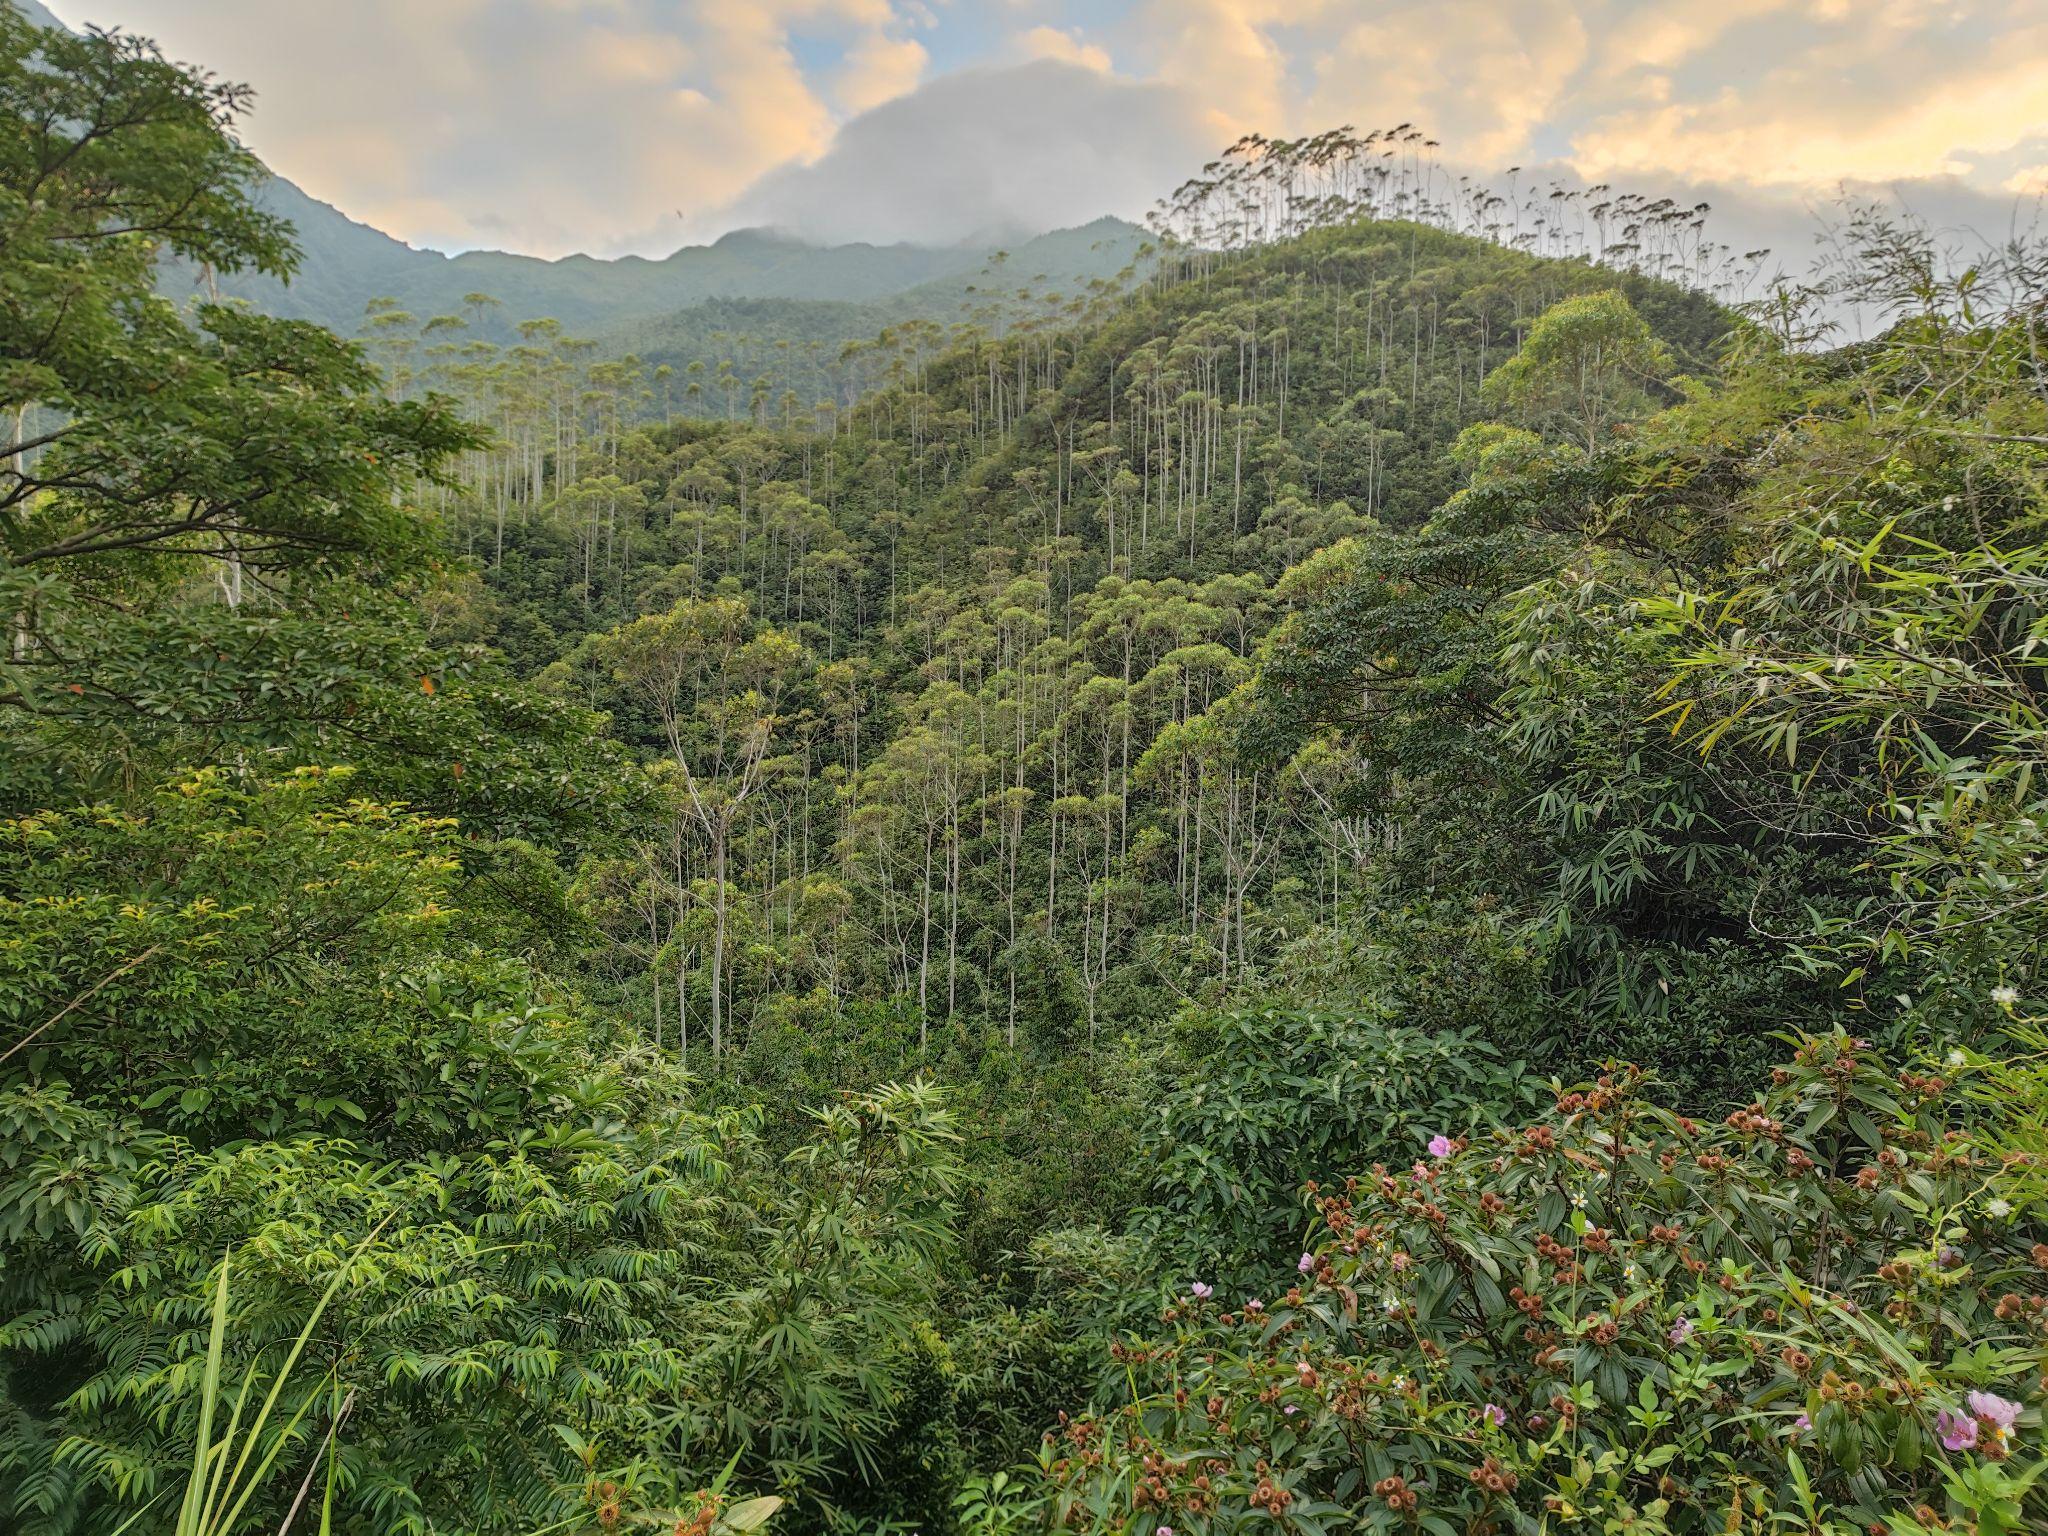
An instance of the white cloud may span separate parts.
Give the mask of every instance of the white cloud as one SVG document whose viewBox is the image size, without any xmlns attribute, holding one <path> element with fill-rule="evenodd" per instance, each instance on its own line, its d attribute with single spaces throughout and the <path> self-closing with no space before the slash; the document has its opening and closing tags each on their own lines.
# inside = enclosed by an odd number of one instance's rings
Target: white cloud
<svg viewBox="0 0 2048 1536">
<path fill-rule="evenodd" d="M 841 118 L 914 87 L 926 57 L 887 0 L 349 0 L 206 0 L 59 0 L 66 20 L 117 24 L 161 39 L 168 51 L 258 87 L 257 110 L 245 127 L 252 146 L 278 171 L 353 215 L 417 242 L 451 247 L 500 244 L 542 255 L 673 248 L 683 237 L 676 210 L 696 215 L 729 202 L 768 171 L 823 154 Z M 840 53 L 831 78 L 811 79 L 797 54 L 799 33 Z"/>
<path fill-rule="evenodd" d="M 1706 93 L 1601 115 L 1573 135 L 1571 160 L 1585 175 L 1664 173 L 1812 187 L 1843 179 L 1876 181 L 1970 173 L 1975 154 L 1998 154 L 2048 131 L 2048 24 L 2008 30 L 1997 47 L 1942 67 L 1922 51 L 1899 53 L 1865 33 L 1854 54 L 1791 53 L 1750 79 Z"/>
<path fill-rule="evenodd" d="M 1523 158 L 1538 130 L 1551 119 L 1588 54 L 1587 31 L 1569 0 L 1534 0 L 1509 8 L 1481 0 L 1415 0 L 1373 7 L 1366 18 L 1342 27 L 1317 57 L 1304 119 L 1314 123 L 1352 122 L 1366 128 L 1406 121 L 1423 128 L 1467 164 L 1489 165 Z"/>
<path fill-rule="evenodd" d="M 1042 58 L 1022 65 L 954 71 L 843 125 L 830 151 L 811 164 L 774 172 L 732 205 L 726 223 L 767 224 L 818 240 L 964 242 L 1075 225 L 1107 213 L 1139 217 L 1190 169 L 1191 146 L 1205 141 L 1197 105 L 1169 87 L 1123 81 L 1078 65 Z"/>
<path fill-rule="evenodd" d="M 1078 31 L 1065 31 L 1051 26 L 1041 25 L 1019 33 L 1015 41 L 1018 52 L 1027 59 L 1053 59 L 1103 73 L 1111 73 L 1113 66 L 1110 54 L 1099 45 L 1086 42 Z"/>
<path fill-rule="evenodd" d="M 929 57 L 924 47 L 913 39 L 873 33 L 849 52 L 834 86 L 834 98 L 847 113 L 864 112 L 916 88 Z"/>
<path fill-rule="evenodd" d="M 1140 32 L 1156 62 L 1156 77 L 1182 88 L 1203 104 L 1215 146 L 1249 132 L 1292 132 L 1297 128 L 1287 102 L 1288 57 L 1269 29 L 1285 20 L 1310 20 L 1329 7 L 1314 0 L 1153 0 L 1140 17 Z"/>
</svg>

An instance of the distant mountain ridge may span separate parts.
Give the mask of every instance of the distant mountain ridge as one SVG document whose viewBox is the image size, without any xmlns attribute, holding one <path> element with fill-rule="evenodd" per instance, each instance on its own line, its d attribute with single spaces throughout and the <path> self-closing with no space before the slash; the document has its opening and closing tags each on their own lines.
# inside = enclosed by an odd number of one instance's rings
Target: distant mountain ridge
<svg viewBox="0 0 2048 1536">
<path fill-rule="evenodd" d="M 708 245 L 686 246 L 664 258 L 571 256 L 552 260 L 498 251 L 472 251 L 453 256 L 413 247 L 350 217 L 274 174 L 257 192 L 262 205 L 292 222 L 303 255 L 299 271 L 289 285 L 254 273 L 217 277 L 217 290 L 278 316 L 310 320 L 353 335 L 371 299 L 388 298 L 419 319 L 465 312 L 465 296 L 484 292 L 499 301 L 485 333 L 539 317 L 555 318 L 571 333 L 610 336 L 712 300 L 771 299 L 871 305 L 938 285 L 930 299 L 950 303 L 987 268 L 995 252 L 977 248 L 852 244 L 825 247 L 763 229 L 736 230 Z M 1077 229 L 1053 232 L 1021 243 L 1007 254 L 1004 284 L 1036 278 L 1058 291 L 1113 275 L 1131 262 L 1146 237 L 1141 228 L 1106 217 Z M 175 298 L 196 291 L 204 279 L 189 266 L 171 265 L 161 286 Z"/>
</svg>

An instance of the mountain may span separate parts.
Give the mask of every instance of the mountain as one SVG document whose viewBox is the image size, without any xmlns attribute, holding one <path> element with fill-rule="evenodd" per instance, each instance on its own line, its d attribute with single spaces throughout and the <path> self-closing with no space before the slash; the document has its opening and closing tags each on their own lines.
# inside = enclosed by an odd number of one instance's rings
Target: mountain
<svg viewBox="0 0 2048 1536">
<path fill-rule="evenodd" d="M 463 312 L 465 296 L 479 291 L 501 301 L 491 328 L 507 334 L 518 321 L 550 316 L 572 333 L 612 335 L 708 301 L 743 299 L 869 304 L 919 292 L 911 307 L 921 314 L 940 304 L 955 305 L 995 254 L 978 248 L 856 244 L 821 247 L 764 229 L 735 230 L 709 245 L 687 246 L 664 258 L 574 256 L 553 260 L 497 251 L 472 251 L 453 256 L 412 247 L 312 197 L 285 178 L 274 176 L 261 188 L 258 201 L 294 224 L 302 254 L 300 270 L 289 284 L 255 274 L 217 278 L 218 291 L 280 316 L 312 320 L 348 335 L 355 332 L 371 299 L 388 298 L 420 319 Z M 1011 256 L 1008 270 L 1064 287 L 1108 276 L 1130 262 L 1145 236 L 1136 226 L 1109 219 L 1025 242 Z M 188 266 L 167 268 L 162 285 L 175 296 L 196 290 L 201 276 Z"/>
</svg>

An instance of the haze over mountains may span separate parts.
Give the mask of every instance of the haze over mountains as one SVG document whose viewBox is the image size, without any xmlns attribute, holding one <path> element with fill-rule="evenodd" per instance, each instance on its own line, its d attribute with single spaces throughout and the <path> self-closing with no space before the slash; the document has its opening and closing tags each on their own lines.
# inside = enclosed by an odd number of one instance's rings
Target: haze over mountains
<svg viewBox="0 0 2048 1536">
<path fill-rule="evenodd" d="M 821 246 L 766 230 L 739 230 L 708 245 L 687 246 L 662 259 L 573 256 L 554 261 L 493 250 L 450 255 L 412 247 L 313 198 L 284 177 L 272 177 L 259 200 L 294 223 L 302 253 L 301 270 L 289 285 L 251 273 L 214 279 L 219 292 L 283 317 L 308 319 L 352 335 L 372 298 L 389 298 L 420 319 L 464 312 L 466 295 L 486 292 L 501 303 L 479 321 L 487 336 L 523 321 L 548 316 L 576 334 L 611 336 L 710 301 L 773 300 L 880 307 L 860 318 L 948 317 L 992 286 L 1006 292 L 1037 279 L 1041 291 L 1058 292 L 1111 276 L 1130 262 L 1146 237 L 1138 227 L 1116 218 L 1038 236 L 1004 253 L 999 280 L 989 270 L 997 252 L 980 247 L 858 244 Z M 202 283 L 201 273 L 173 269 L 164 284 L 175 296 Z"/>
<path fill-rule="evenodd" d="M 651 320 L 712 299 L 775 299 L 867 303 L 899 298 L 920 314 L 953 307 L 981 282 L 995 252 L 979 248 L 855 244 L 825 247 L 762 229 L 737 230 L 708 245 L 685 246 L 666 258 L 572 256 L 553 261 L 502 251 L 472 251 L 453 256 L 408 245 L 313 198 L 283 177 L 272 177 L 260 200 L 294 224 L 304 259 L 290 285 L 253 274 L 218 280 L 219 291 L 284 317 L 310 319 L 348 334 L 356 328 L 370 299 L 387 296 L 419 317 L 460 312 L 466 294 L 483 291 L 502 301 L 505 323 L 548 315 L 573 331 L 596 334 Z M 1007 285 L 1039 277 L 1055 288 L 1110 275 L 1127 263 L 1145 238 L 1142 230 L 1121 220 L 1104 219 L 1080 229 L 1041 235 L 1006 253 Z"/>
</svg>

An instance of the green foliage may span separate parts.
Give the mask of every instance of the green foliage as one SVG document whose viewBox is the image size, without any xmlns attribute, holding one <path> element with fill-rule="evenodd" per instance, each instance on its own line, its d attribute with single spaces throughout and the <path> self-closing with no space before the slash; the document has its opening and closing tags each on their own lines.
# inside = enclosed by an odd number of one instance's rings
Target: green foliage
<svg viewBox="0 0 2048 1536">
<path fill-rule="evenodd" d="M 286 1399 L 293 1372 L 326 1309 L 348 1274 L 341 1269 L 321 1296 L 281 1363 L 246 1428 L 242 1429 L 243 1411 L 263 1388 L 254 1374 L 245 1378 L 224 1427 L 215 1439 L 229 1312 L 231 1260 L 223 1259 L 214 1296 L 191 1472 L 178 1513 L 175 1536 L 214 1536 L 237 1529 L 247 1508 L 320 1393 L 297 1392 L 298 1408 L 272 1429 L 272 1417 Z M 350 1400 L 329 1392 L 329 1429 L 322 1450 L 326 1470 L 319 1528 L 324 1536 L 331 1530 L 337 1466 L 332 1447 Z M 288 1527 L 302 1507 L 321 1463 L 318 1458 L 284 1520 Z"/>
<path fill-rule="evenodd" d="M 1070 1425 L 1046 1454 L 1059 1523 L 1127 1530 L 1359 1529 L 1537 1528 L 1545 1516 L 1656 1531 L 1798 1528 L 1844 1534 L 1922 1506 L 2005 1532 L 2048 1516 L 2039 1477 L 2047 1249 L 1999 1196 L 2006 1172 L 1956 1145 L 1958 1095 L 1937 1076 L 1891 1071 L 1843 1035 L 1804 1041 L 1767 1096 L 1712 1128 L 1653 1105 L 1643 1075 L 1623 1069 L 1568 1094 L 1526 1126 L 1445 1138 L 1411 1174 L 1375 1167 L 1317 1194 L 1318 1236 L 1298 1273 L 1273 1278 L 1262 1302 L 1183 1295 L 1166 1309 L 1164 1337 L 1124 1345 L 1136 1390 L 1126 1406 Z"/>
<path fill-rule="evenodd" d="M 376 1532 L 858 1530 L 1550 1529 L 1915 1530 L 1927 1510 L 1991 1533 L 2039 1524 L 2043 1095 L 2038 1062 L 2042 417 L 2040 259 L 2023 247 L 1951 276 L 1919 236 L 1865 220 L 1854 289 L 1898 318 L 1879 342 L 1824 354 L 1793 295 L 1744 320 L 1654 275 L 1729 276 L 1693 211 L 1617 196 L 1623 243 L 1512 234 L 1482 191 L 1439 205 L 1388 135 L 1244 140 L 1164 207 L 1159 259 L 1066 299 L 978 300 L 981 324 L 902 323 L 836 357 L 730 334 L 718 369 L 648 370 L 470 290 L 458 317 L 373 301 L 363 346 L 231 306 L 172 307 L 159 256 L 266 283 L 294 260 L 232 135 L 244 97 L 123 38 L 47 38 L 0 14 L 0 398 L 19 441 L 0 466 L 0 1523 L 39 1536 L 112 1536 L 256 1446 L 201 1525 L 278 1530 L 310 1472 L 337 1528 Z M 1622 1066 L 1531 1120 L 1527 1097 L 1614 1057 Z M 651 342 L 697 348 L 700 315 Z M 1800 1056 L 1761 1091 L 1784 1034 Z"/>
<path fill-rule="evenodd" d="M 123 1510 L 168 1485 L 201 1413 L 215 1242 L 237 1247 L 237 1308 L 222 1392 L 234 1391 L 303 1328 L 314 1296 L 343 1276 L 309 1349 L 355 1403 L 338 1451 L 336 1510 L 379 1530 L 523 1530 L 619 1498 L 640 1507 L 679 1504 L 710 1468 L 736 1457 L 743 1476 L 798 1492 L 816 1517 L 874 1487 L 890 1431 L 925 1391 L 920 1331 L 943 1247 L 953 1132 L 930 1090 L 908 1086 L 853 1100 L 821 1117 L 816 1135 L 786 1161 L 766 1156 L 742 1119 L 662 1108 L 645 1128 L 529 1109 L 523 1127 L 456 1153 L 393 1161 L 346 1142 L 308 1136 L 205 1153 L 116 1123 L 56 1090 L 8 1090 L 4 1221 L 11 1249 L 5 1346 L 16 1358 L 9 1459 L 55 1443 L 59 1476 L 9 1494 L 44 1529 L 112 1530 Z M 107 1140 L 123 1149 L 79 1181 L 78 1153 Z M 278 1486 L 255 1495 L 273 1528 L 291 1491 Z"/>
<path fill-rule="evenodd" d="M 1650 386 L 1662 382 L 1672 368 L 1671 356 L 1621 292 L 1609 291 L 1577 296 L 1555 305 L 1536 321 L 1518 352 L 1486 377 L 1484 397 L 1532 427 L 1557 429 L 1572 438 L 1589 454 L 1596 452 L 1617 424 L 1647 413 L 1651 403 Z"/>
<path fill-rule="evenodd" d="M 1706 755 L 1741 747 L 1769 757 L 1810 796 L 1862 803 L 1859 842 L 1886 878 L 1882 892 L 1821 927 L 1814 957 L 1869 989 L 1881 984 L 1958 1019 L 1977 1011 L 1992 987 L 2031 989 L 2043 938 L 2030 874 L 2041 821 L 2041 522 L 2048 492 L 2048 411 L 2039 389 L 2042 281 L 2039 252 L 2021 246 L 1950 277 L 1923 233 L 1868 218 L 1856 228 L 1864 259 L 1852 275 L 1859 295 L 1904 313 L 1883 342 L 1841 359 L 1809 360 L 1770 338 L 1758 343 L 1757 385 L 1792 389 L 1805 408 L 1751 472 L 1746 549 L 1729 567 L 1646 605 L 1672 638 L 1678 675 L 1667 687 L 1671 727 Z M 1670 432 L 1703 434 L 1738 412 L 1750 399 L 1705 401 L 1675 417 Z"/>
<path fill-rule="evenodd" d="M 162 313 L 136 301 L 147 291 L 152 260 L 159 247 L 233 271 L 248 268 L 286 276 L 293 265 L 288 226 L 254 208 L 246 193 L 258 163 L 223 130 L 246 108 L 249 92 L 166 62 L 146 39 L 42 30 L 12 5 L 0 17 L 0 113 L 15 127 L 0 154 L 0 219 L 8 229 L 8 280 L 0 306 L 0 408 L 40 401 L 69 410 L 106 388 L 134 392 L 149 382 L 149 345 L 162 341 Z"/>
<path fill-rule="evenodd" d="M 1413 1159 L 1433 1133 L 1471 1129 L 1513 1112 L 1525 1093 L 1519 1067 L 1501 1064 L 1491 1046 L 1469 1034 L 1392 1026 L 1371 1018 L 1266 1008 L 1184 1019 L 1178 1056 L 1139 1149 L 1149 1168 L 1149 1197 L 1135 1224 L 1154 1243 L 1161 1269 L 1235 1291 L 1297 1252 L 1309 1219 L 1298 1196 L 1304 1180 L 1329 1179 L 1372 1161 Z"/>
<path fill-rule="evenodd" d="M 199 1145 L 302 1132 L 365 1134 L 393 1152 L 450 1148 L 515 1130 L 538 1102 L 601 1104 L 579 1080 L 584 1059 L 573 1020 L 535 994 L 542 986 L 519 962 L 490 950 L 502 927 L 456 906 L 461 885 L 451 822 L 354 797 L 347 771 L 305 769 L 277 782 L 245 785 L 219 770 L 203 770 L 129 811 L 106 805 L 28 816 L 0 825 L 0 1011 L 9 1044 L 8 1079 L 71 1086 L 90 1103 L 130 1111 Z"/>
</svg>

